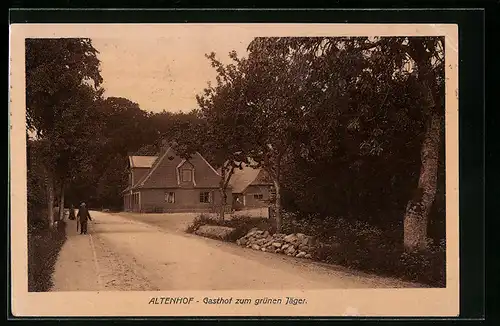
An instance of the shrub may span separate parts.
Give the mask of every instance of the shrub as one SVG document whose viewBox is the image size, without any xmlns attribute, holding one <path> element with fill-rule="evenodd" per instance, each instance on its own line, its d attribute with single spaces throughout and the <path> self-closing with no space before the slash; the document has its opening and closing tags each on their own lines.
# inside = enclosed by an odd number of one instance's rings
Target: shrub
<svg viewBox="0 0 500 326">
<path fill-rule="evenodd" d="M 218 225 L 214 219 L 211 216 L 203 214 L 199 214 L 201 215 L 196 216 L 192 223 L 187 227 L 186 232 L 189 233 L 194 233 L 200 226 L 205 225 Z"/>
<path fill-rule="evenodd" d="M 315 259 L 329 263 L 341 265 L 366 271 L 388 276 L 399 277 L 408 281 L 416 282 L 438 287 L 444 287 L 446 282 L 445 273 L 445 252 L 444 248 L 438 248 L 434 247 L 426 251 L 414 252 L 405 252 L 402 246 L 387 246 L 381 243 L 378 246 L 374 245 L 369 246 L 361 240 L 359 242 L 352 244 L 337 242 L 333 245 L 332 243 L 327 243 L 317 248 L 314 254 Z"/>
<path fill-rule="evenodd" d="M 331 217 L 322 218 L 318 215 L 311 215 L 304 217 L 294 213 L 284 212 L 283 217 L 283 228 L 282 233 L 303 233 L 315 237 L 321 245 L 317 246 L 313 254 L 313 259 L 328 263 L 335 264 L 393 277 L 399 277 L 408 281 L 416 282 L 437 287 L 445 287 L 445 244 L 443 240 L 438 246 L 431 243 L 428 250 L 419 252 L 405 252 L 403 245 L 402 225 L 398 224 L 383 230 L 363 222 Z M 203 214 L 198 216 L 188 228 L 187 232 L 194 232 L 202 225 L 215 225 L 232 227 L 236 229 L 227 241 L 235 241 L 245 235 L 253 228 L 274 233 L 275 229 L 274 221 L 266 218 L 254 218 L 246 216 L 233 216 L 230 220 L 220 221 L 213 217 Z"/>
<path fill-rule="evenodd" d="M 66 239 L 65 228 L 65 221 L 59 221 L 56 229 L 51 229 L 48 224 L 42 219 L 35 219 L 30 225 L 28 232 L 28 292 L 40 292 L 49 291 L 52 285 L 52 275 L 58 255 Z"/>
<path fill-rule="evenodd" d="M 274 232 L 276 228 L 272 220 L 265 218 L 258 218 L 246 216 L 233 216 L 229 219 L 222 221 L 214 217 L 204 214 L 199 214 L 186 229 L 186 233 L 194 233 L 201 225 L 209 225 L 224 226 L 233 228 L 236 230 L 225 240 L 228 241 L 233 242 L 247 234 L 252 228 L 257 228 L 261 230 L 267 230 L 270 232 Z"/>
<path fill-rule="evenodd" d="M 336 264 L 389 276 L 401 277 L 406 280 L 441 287 L 445 286 L 445 246 L 443 241 L 438 245 L 430 244 L 427 251 L 407 253 L 403 247 L 402 224 L 396 224 L 389 228 L 383 230 L 363 222 L 331 217 L 322 218 L 318 215 L 301 216 L 293 213 L 285 213 L 283 220 L 283 233 L 302 233 L 314 236 L 323 244 L 317 247 L 314 255 L 315 259 L 329 263 Z"/>
<path fill-rule="evenodd" d="M 410 252 L 412 253 L 404 252 L 402 253 L 398 262 L 398 266 L 407 279 L 416 281 L 439 287 L 446 287 L 446 256 L 444 246 L 438 245 L 440 246 L 433 246 L 424 251 Z"/>
</svg>

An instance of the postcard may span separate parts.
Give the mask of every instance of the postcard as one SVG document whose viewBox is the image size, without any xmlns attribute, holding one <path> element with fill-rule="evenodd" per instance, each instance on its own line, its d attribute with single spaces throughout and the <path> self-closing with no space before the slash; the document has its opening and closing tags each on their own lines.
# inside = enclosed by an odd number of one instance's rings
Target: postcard
<svg viewBox="0 0 500 326">
<path fill-rule="evenodd" d="M 444 24 L 11 24 L 10 29 L 10 220 L 12 307 L 14 316 L 158 316 L 393 316 L 457 316 L 459 312 L 458 118 L 458 25 Z"/>
</svg>

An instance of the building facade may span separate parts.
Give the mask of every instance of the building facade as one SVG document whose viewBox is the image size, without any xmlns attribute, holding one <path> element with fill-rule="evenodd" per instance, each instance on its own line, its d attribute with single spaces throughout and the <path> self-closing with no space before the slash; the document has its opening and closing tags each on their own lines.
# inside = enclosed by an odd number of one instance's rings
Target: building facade
<svg viewBox="0 0 500 326">
<path fill-rule="evenodd" d="M 237 210 L 257 208 L 268 207 L 272 192 L 273 192 L 273 184 L 265 170 L 253 168 L 245 165 L 242 169 L 235 169 L 234 173 L 231 178 L 229 184 L 231 188 L 233 200 L 232 205 L 233 209 Z"/>
<path fill-rule="evenodd" d="M 198 153 L 193 154 L 189 160 L 183 159 L 176 155 L 173 149 L 170 147 L 165 149 L 157 156 L 129 156 L 128 168 L 129 178 L 129 185 L 123 192 L 124 210 L 136 212 L 206 212 L 217 211 L 221 204 L 221 195 L 219 190 L 220 174 Z M 232 203 L 232 196 L 231 187 L 227 191 L 227 204 Z"/>
</svg>

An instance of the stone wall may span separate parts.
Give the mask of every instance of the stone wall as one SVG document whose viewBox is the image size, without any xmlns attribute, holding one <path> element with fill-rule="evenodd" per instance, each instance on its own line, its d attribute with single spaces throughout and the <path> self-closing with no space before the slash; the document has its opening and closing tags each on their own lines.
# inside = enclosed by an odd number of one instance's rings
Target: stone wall
<svg viewBox="0 0 500 326">
<path fill-rule="evenodd" d="M 264 231 L 256 229 L 252 229 L 243 237 L 236 241 L 237 244 L 245 247 L 266 252 L 279 253 L 300 258 L 306 258 L 311 259 L 317 245 L 315 238 L 301 233 L 287 234 L 275 234 L 271 235 L 268 231 Z"/>
</svg>

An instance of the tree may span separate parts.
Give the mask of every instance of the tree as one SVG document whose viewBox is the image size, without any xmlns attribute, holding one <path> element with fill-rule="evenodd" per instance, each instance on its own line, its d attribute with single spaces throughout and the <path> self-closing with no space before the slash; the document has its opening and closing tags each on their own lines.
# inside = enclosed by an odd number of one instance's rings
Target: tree
<svg viewBox="0 0 500 326">
<path fill-rule="evenodd" d="M 29 225 L 33 225 L 35 221 L 39 221 L 42 216 L 40 216 L 44 206 L 47 202 L 45 184 L 45 178 L 44 171 L 41 159 L 41 145 L 40 141 L 34 140 L 27 136 L 27 190 L 28 218 Z"/>
<path fill-rule="evenodd" d="M 410 177 L 399 178 L 397 174 L 412 170 L 414 145 L 419 138 L 421 120 L 414 104 L 415 99 L 407 82 L 408 74 L 401 69 L 402 63 L 395 70 L 394 63 L 401 55 L 386 55 L 381 48 L 381 41 L 364 38 L 279 38 L 274 40 L 276 47 L 293 54 L 294 60 L 300 61 L 309 71 L 303 85 L 304 91 L 300 98 L 307 113 L 302 119 L 306 132 L 294 144 L 292 162 L 288 164 L 285 180 L 288 194 L 292 193 L 294 204 L 309 211 L 357 219 L 367 219 L 371 222 L 377 222 L 378 215 L 384 224 L 391 221 L 391 211 L 397 206 L 404 193 L 399 187 L 406 182 L 412 182 Z"/>
<path fill-rule="evenodd" d="M 126 169 L 126 161 L 119 153 L 115 153 L 109 161 L 97 184 L 96 196 L 103 207 L 116 209 L 122 206 L 122 200 L 121 193 L 123 190 L 127 180 Z"/>
<path fill-rule="evenodd" d="M 276 194 L 275 199 L 276 220 L 277 232 L 281 231 L 282 224 L 281 217 L 281 202 L 283 167 L 291 153 L 293 143 L 300 139 L 306 132 L 303 123 L 306 111 L 302 101 L 305 81 L 308 76 L 306 68 L 300 61 L 293 60 L 289 53 L 276 45 L 273 38 L 255 38 L 248 47 L 249 51 L 248 62 L 243 71 L 246 81 L 245 89 L 246 105 L 253 118 L 252 126 L 253 144 L 251 154 L 252 161 L 256 162 L 255 167 L 262 167 L 269 175 L 273 182 Z"/>
<path fill-rule="evenodd" d="M 444 44 L 441 38 L 416 38 L 409 38 L 407 47 L 409 55 L 415 63 L 417 84 L 421 95 L 420 103 L 426 122 L 426 129 L 421 149 L 421 169 L 417 188 L 406 209 L 404 226 L 405 238 L 405 246 L 410 250 L 425 249 L 427 245 L 427 235 L 428 219 L 436 196 L 438 175 L 439 154 L 441 138 L 442 118 L 444 114 L 444 78 L 440 77 L 440 73 L 443 74 Z"/>
<path fill-rule="evenodd" d="M 191 159 L 193 154 L 202 150 L 206 138 L 207 126 L 205 122 L 201 119 L 200 112 L 195 109 L 186 114 L 182 113 L 178 113 L 170 130 L 162 136 L 164 142 L 168 143 L 179 157 L 187 160 Z"/>
<path fill-rule="evenodd" d="M 157 146 L 154 145 L 156 144 L 147 144 L 138 149 L 134 154 L 134 155 L 141 156 L 153 156 L 157 155 L 159 151 L 158 150 Z"/>
<path fill-rule="evenodd" d="M 437 185 L 437 170 L 442 124 L 444 93 L 443 46 L 441 38 L 278 38 L 256 39 L 250 47 L 264 58 L 255 65 L 259 70 L 266 66 L 263 62 L 276 59 L 276 54 L 287 60 L 289 67 L 295 65 L 306 70 L 300 73 L 292 73 L 281 92 L 286 94 L 286 86 L 297 94 L 293 103 L 301 103 L 307 113 L 302 118 L 307 134 L 301 133 L 292 142 L 293 152 L 292 161 L 303 162 L 302 166 L 323 162 L 333 152 L 332 161 L 338 163 L 336 181 L 344 188 L 339 197 L 344 197 L 350 211 L 356 210 L 356 201 L 368 204 L 369 197 L 362 198 L 367 187 L 380 188 L 378 192 L 386 193 L 386 189 L 375 181 L 384 176 L 389 183 L 389 192 L 398 182 L 399 177 L 382 173 L 383 162 L 399 169 L 405 165 L 413 165 L 420 145 L 421 158 L 419 184 L 413 198 L 408 205 L 404 220 L 404 242 L 407 249 L 412 250 L 425 247 L 426 240 L 427 218 L 433 204 Z M 369 174 L 373 181 L 360 184 L 357 177 L 349 181 L 345 177 L 364 170 Z M 276 82 L 280 81 L 279 75 L 286 71 L 286 65 L 274 71 L 267 69 L 268 80 L 262 84 L 269 86 L 273 77 Z M 279 91 L 273 84 L 273 91 L 263 98 L 276 98 Z M 293 126 L 293 119 L 289 118 L 284 126 Z M 272 107 L 283 108 L 276 101 Z M 405 178 L 406 185 L 412 178 Z M 320 172 L 329 171 L 323 167 Z"/>
<path fill-rule="evenodd" d="M 103 146 L 102 151 L 112 153 L 119 153 L 123 156 L 127 155 L 127 152 L 138 150 L 142 145 L 154 142 L 159 135 L 152 128 L 151 130 L 149 121 L 150 115 L 146 112 L 140 109 L 138 104 L 122 97 L 109 97 L 102 101 L 100 108 L 103 117 L 104 125 L 104 134 L 107 140 L 105 146 Z M 107 159 L 106 153 L 103 153 Z"/>
<path fill-rule="evenodd" d="M 54 186 L 57 180 L 61 184 L 60 205 L 63 209 L 65 183 L 70 169 L 78 164 L 77 155 L 83 149 L 76 147 L 89 143 L 78 141 L 85 137 L 73 131 L 75 125 L 83 130 L 92 128 L 84 125 L 88 120 L 84 118 L 92 110 L 94 101 L 102 94 L 99 89 L 102 79 L 100 75 L 96 49 L 92 45 L 90 39 L 26 39 L 26 85 L 27 129 L 34 131 L 39 139 L 44 141 L 44 151 L 48 204 L 49 221 L 53 226 L 53 218 Z M 63 214 L 62 208 L 59 216 Z"/>
<path fill-rule="evenodd" d="M 59 205 L 60 209 L 59 214 L 59 219 L 62 219 L 63 215 L 66 189 L 75 175 L 80 174 L 88 174 L 92 171 L 92 167 L 97 158 L 98 150 L 103 142 L 102 127 L 102 117 L 96 108 L 96 104 L 101 96 L 101 91 L 96 91 L 92 88 L 86 85 L 82 85 L 74 90 L 72 101 L 66 105 L 66 109 L 63 114 L 63 119 L 60 120 L 54 130 L 57 136 L 52 138 L 53 152 L 55 155 L 56 182 L 59 186 Z"/>
<path fill-rule="evenodd" d="M 79 39 L 66 38 L 68 39 L 26 39 L 26 82 L 27 128 L 36 132 L 38 137 L 42 137 L 44 133 L 50 131 L 57 122 L 58 112 L 60 104 L 72 97 L 72 91 L 84 83 L 98 88 L 103 81 L 99 69 L 98 51 L 93 47 L 90 39 L 77 38 Z"/>
<path fill-rule="evenodd" d="M 245 99 L 242 95 L 243 87 L 243 77 L 240 73 L 239 69 L 245 62 L 237 58 L 235 51 L 228 54 L 234 63 L 226 66 L 216 59 L 214 52 L 206 56 L 218 73 L 216 86 L 209 84 L 202 95 L 197 95 L 197 100 L 201 110 L 201 114 L 206 124 L 206 129 L 203 139 L 203 146 L 206 152 L 210 153 L 210 161 L 220 172 L 219 190 L 221 197 L 221 206 L 219 212 L 219 219 L 224 220 L 227 203 L 227 190 L 232 176 L 236 168 L 242 169 L 244 164 L 249 163 L 247 154 L 250 150 L 251 141 L 249 141 L 253 136 L 252 129 L 247 127 L 252 123 L 252 116 L 245 106 Z"/>
</svg>

